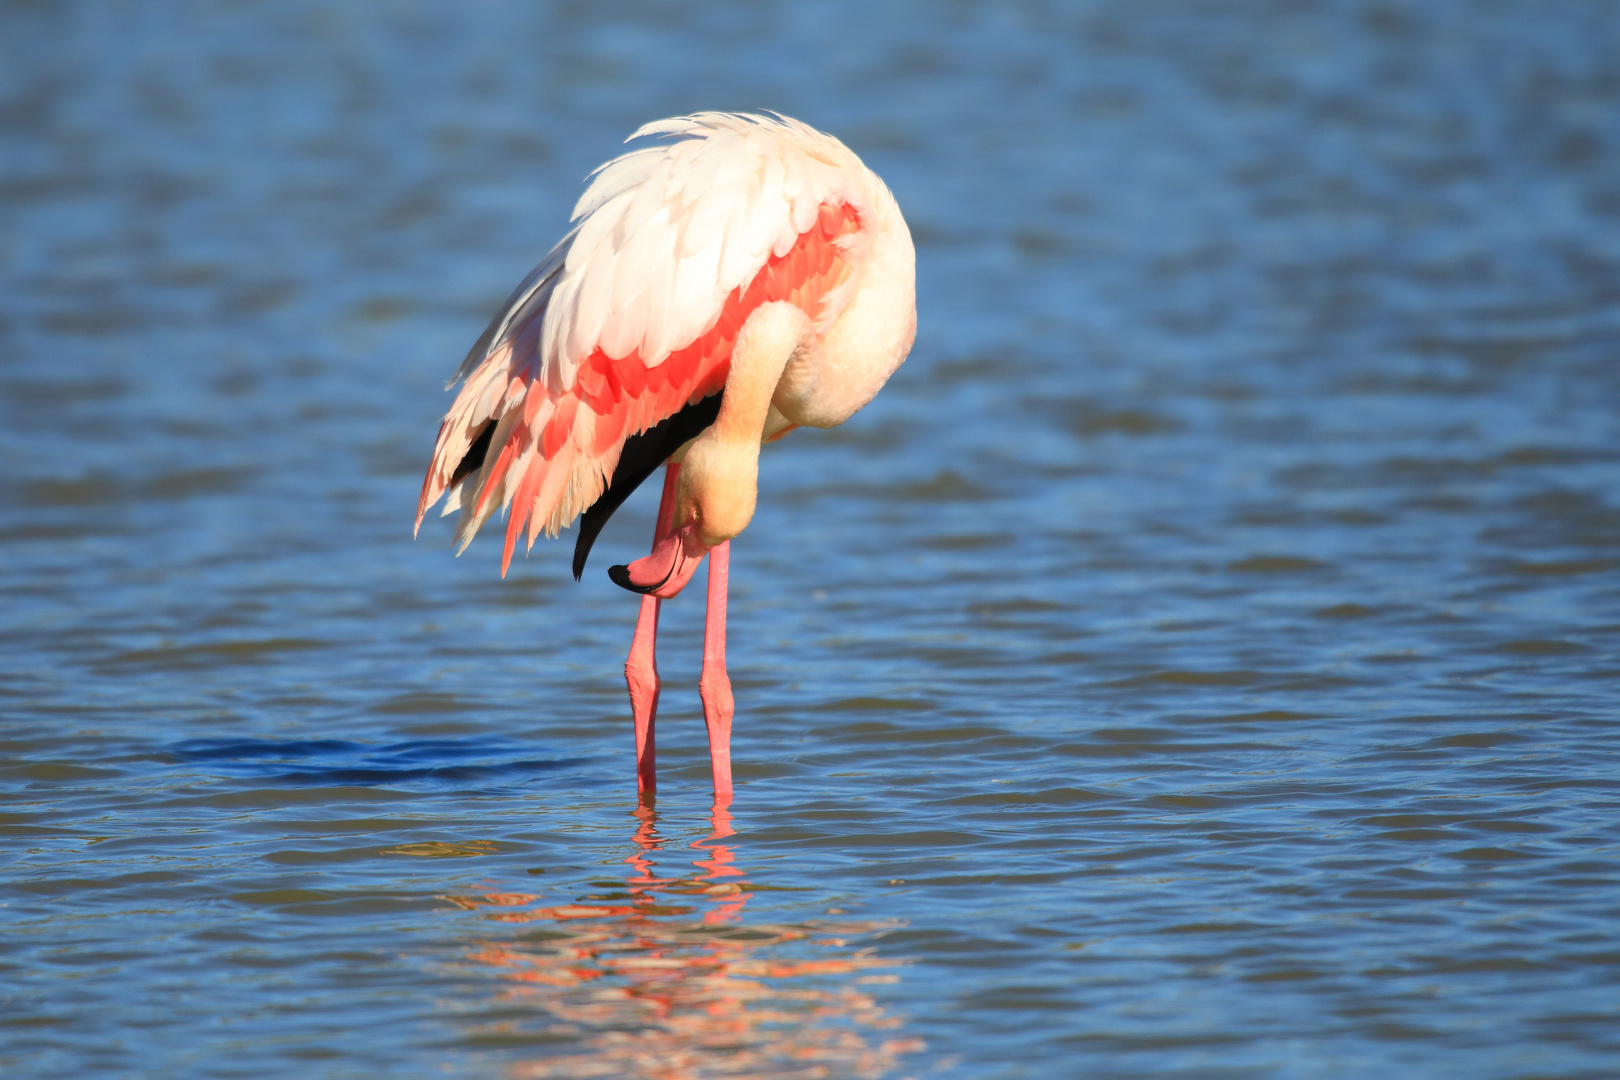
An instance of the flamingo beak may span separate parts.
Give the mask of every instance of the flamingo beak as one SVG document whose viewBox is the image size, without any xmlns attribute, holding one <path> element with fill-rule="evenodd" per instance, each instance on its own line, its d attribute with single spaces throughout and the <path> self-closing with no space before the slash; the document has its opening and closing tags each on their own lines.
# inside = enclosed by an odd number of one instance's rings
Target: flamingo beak
<svg viewBox="0 0 1620 1080">
<path fill-rule="evenodd" d="M 677 595 L 688 582 L 709 550 L 696 538 L 696 527 L 689 525 L 672 533 L 656 545 L 648 555 L 627 565 L 609 566 L 608 575 L 614 583 L 631 592 L 667 599 Z"/>
</svg>

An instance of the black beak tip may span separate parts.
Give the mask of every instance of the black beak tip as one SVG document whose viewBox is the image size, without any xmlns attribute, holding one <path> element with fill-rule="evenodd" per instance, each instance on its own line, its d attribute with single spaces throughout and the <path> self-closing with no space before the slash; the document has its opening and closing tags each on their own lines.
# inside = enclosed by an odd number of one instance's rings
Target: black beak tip
<svg viewBox="0 0 1620 1080">
<path fill-rule="evenodd" d="M 631 581 L 629 574 L 629 569 L 627 565 L 613 565 L 608 568 L 607 574 L 615 584 L 628 591 L 644 595 L 657 586 L 638 586 Z"/>
</svg>

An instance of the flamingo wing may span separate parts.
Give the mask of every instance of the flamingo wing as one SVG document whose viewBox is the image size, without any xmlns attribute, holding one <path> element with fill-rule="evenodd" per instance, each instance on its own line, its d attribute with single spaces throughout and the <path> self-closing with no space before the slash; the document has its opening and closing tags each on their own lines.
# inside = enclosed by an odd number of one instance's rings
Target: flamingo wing
<svg viewBox="0 0 1620 1080">
<path fill-rule="evenodd" d="M 676 140 L 632 151 L 602 166 L 573 211 L 574 228 L 524 280 L 479 339 L 452 381 L 465 380 L 440 429 L 417 509 L 417 528 L 429 507 L 448 492 L 445 512 L 462 511 L 456 537 L 462 550 L 496 510 L 510 506 L 501 571 L 504 575 L 524 524 L 530 548 L 541 531 L 553 536 L 600 500 L 604 508 L 589 518 L 574 562 L 577 577 L 596 531 L 637 482 L 713 419 L 713 408 L 686 410 L 723 390 L 737 332 L 760 304 L 784 300 L 797 304 L 823 329 L 838 315 L 863 241 L 864 195 L 849 170 L 865 168 L 837 141 L 787 118 L 704 113 L 648 124 L 631 136 L 674 135 Z"/>
</svg>

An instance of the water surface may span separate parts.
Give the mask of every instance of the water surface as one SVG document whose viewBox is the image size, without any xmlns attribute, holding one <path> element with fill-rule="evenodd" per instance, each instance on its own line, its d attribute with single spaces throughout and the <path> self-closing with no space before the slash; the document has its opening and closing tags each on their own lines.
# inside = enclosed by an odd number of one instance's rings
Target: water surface
<svg viewBox="0 0 1620 1080">
<path fill-rule="evenodd" d="M 339 6 L 282 0 L 241 4 L 11 3 L 0 15 L 0 761 L 1 1065 L 7 1076 L 921 1077 L 1604 1078 L 1620 1072 L 1620 774 L 1615 758 L 1620 546 L 1620 17 L 1608 3 L 1192 3 Z M 841 430 L 796 434 L 765 455 L 759 516 L 733 549 L 730 662 L 737 700 L 735 804 L 712 808 L 697 694 L 702 590 L 665 606 L 659 801 L 638 807 L 621 666 L 637 607 L 602 571 L 646 549 L 654 491 L 616 518 L 581 586 L 569 579 L 567 544 L 543 545 L 499 580 L 497 538 L 453 559 L 445 522 L 408 529 L 448 375 L 495 305 L 559 233 L 585 174 L 645 119 L 705 108 L 776 108 L 843 136 L 892 185 L 919 242 L 918 346 L 880 398 Z"/>
</svg>

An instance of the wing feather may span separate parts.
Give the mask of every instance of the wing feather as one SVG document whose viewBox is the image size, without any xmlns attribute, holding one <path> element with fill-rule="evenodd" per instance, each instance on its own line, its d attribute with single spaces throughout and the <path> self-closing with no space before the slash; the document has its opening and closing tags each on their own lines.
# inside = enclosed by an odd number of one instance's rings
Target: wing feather
<svg viewBox="0 0 1620 1080">
<path fill-rule="evenodd" d="M 592 175 L 595 180 L 577 202 L 570 216 L 570 220 L 579 220 L 591 214 L 603 204 L 622 193 L 636 188 L 654 171 L 660 168 L 666 156 L 661 147 L 654 146 L 633 151 L 601 165 Z"/>
<path fill-rule="evenodd" d="M 710 324 L 698 328 L 699 335 L 707 331 L 720 316 L 722 296 L 717 295 L 718 270 L 723 246 L 717 234 L 706 249 L 680 259 L 674 284 L 672 299 L 673 308 L 680 311 L 707 311 L 711 313 Z"/>
</svg>

